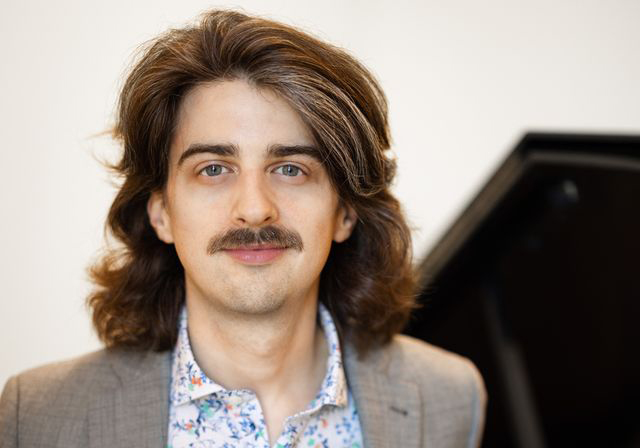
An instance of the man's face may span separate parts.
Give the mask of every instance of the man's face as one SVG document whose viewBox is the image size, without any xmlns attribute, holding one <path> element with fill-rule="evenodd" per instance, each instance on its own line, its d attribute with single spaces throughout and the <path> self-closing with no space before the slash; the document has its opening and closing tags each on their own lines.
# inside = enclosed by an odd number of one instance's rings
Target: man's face
<svg viewBox="0 0 640 448">
<path fill-rule="evenodd" d="M 287 102 L 269 90 L 252 87 L 244 79 L 205 84 L 192 89 L 183 99 L 171 148 L 168 179 L 165 191 L 152 194 L 148 206 L 150 220 L 161 240 L 174 244 L 184 269 L 187 300 L 202 301 L 222 311 L 246 314 L 263 314 L 277 310 L 287 303 L 316 299 L 320 273 L 327 259 L 332 241 L 340 242 L 348 238 L 355 223 L 355 215 L 351 209 L 342 205 L 317 154 L 317 146 L 309 130 L 297 113 Z"/>
</svg>

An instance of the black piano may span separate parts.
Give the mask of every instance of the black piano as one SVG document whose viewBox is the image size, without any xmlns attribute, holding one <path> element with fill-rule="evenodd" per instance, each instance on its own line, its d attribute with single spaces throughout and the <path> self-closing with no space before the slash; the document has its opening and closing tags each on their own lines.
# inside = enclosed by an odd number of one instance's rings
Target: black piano
<svg viewBox="0 0 640 448">
<path fill-rule="evenodd" d="M 482 447 L 640 447 L 640 136 L 576 135 L 533 133 L 526 135 L 419 266 L 422 285 L 419 308 L 405 332 L 471 358 L 482 372 L 490 398 Z"/>
</svg>

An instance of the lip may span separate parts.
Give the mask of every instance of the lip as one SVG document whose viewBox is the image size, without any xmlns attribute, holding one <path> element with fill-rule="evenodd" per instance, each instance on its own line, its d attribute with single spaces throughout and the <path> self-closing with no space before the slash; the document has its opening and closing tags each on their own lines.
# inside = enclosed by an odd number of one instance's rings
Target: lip
<svg viewBox="0 0 640 448">
<path fill-rule="evenodd" d="M 224 252 L 237 261 L 246 264 L 258 265 L 270 262 L 281 256 L 287 249 L 280 247 L 274 247 L 262 246 L 253 248 L 249 247 L 245 247 L 230 249 L 225 249 Z"/>
</svg>

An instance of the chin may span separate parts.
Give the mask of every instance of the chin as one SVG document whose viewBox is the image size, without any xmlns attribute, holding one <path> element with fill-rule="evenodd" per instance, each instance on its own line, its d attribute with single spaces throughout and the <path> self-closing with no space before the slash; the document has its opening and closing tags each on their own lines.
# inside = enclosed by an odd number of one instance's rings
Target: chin
<svg viewBox="0 0 640 448">
<path fill-rule="evenodd" d="M 236 314 L 260 316 L 272 314 L 282 309 L 286 302 L 285 296 L 271 291 L 256 294 L 256 291 L 252 291 L 250 294 L 240 292 L 230 293 L 221 305 L 230 312 Z"/>
</svg>

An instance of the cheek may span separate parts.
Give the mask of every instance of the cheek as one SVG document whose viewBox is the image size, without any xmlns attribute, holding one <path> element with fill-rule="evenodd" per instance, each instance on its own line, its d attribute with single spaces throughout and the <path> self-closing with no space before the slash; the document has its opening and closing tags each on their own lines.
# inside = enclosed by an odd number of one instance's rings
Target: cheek
<svg viewBox="0 0 640 448">
<path fill-rule="evenodd" d="M 170 211 L 172 228 L 177 251 L 183 248 L 190 251 L 199 251 L 204 253 L 209 239 L 223 230 L 224 216 L 219 212 L 223 208 L 219 201 L 209 195 L 204 195 L 199 192 L 191 190 L 183 193 L 177 191 L 172 200 Z M 179 201 L 174 199 L 180 197 Z"/>
<path fill-rule="evenodd" d="M 337 196 L 326 181 L 326 183 L 318 183 L 300 188 L 291 189 L 278 195 L 277 199 L 281 215 L 295 215 L 295 219 L 294 223 L 298 223 L 307 227 L 313 228 L 319 234 L 323 234 L 331 231 L 335 225 L 335 218 L 338 207 L 338 201 Z"/>
<path fill-rule="evenodd" d="M 300 233 L 306 249 L 315 252 L 319 255 L 329 251 L 333 238 L 335 227 L 335 211 L 330 205 L 330 200 L 316 202 L 312 201 L 300 202 L 296 208 L 291 204 L 282 208 L 281 219 L 282 226 L 293 229 Z"/>
</svg>

